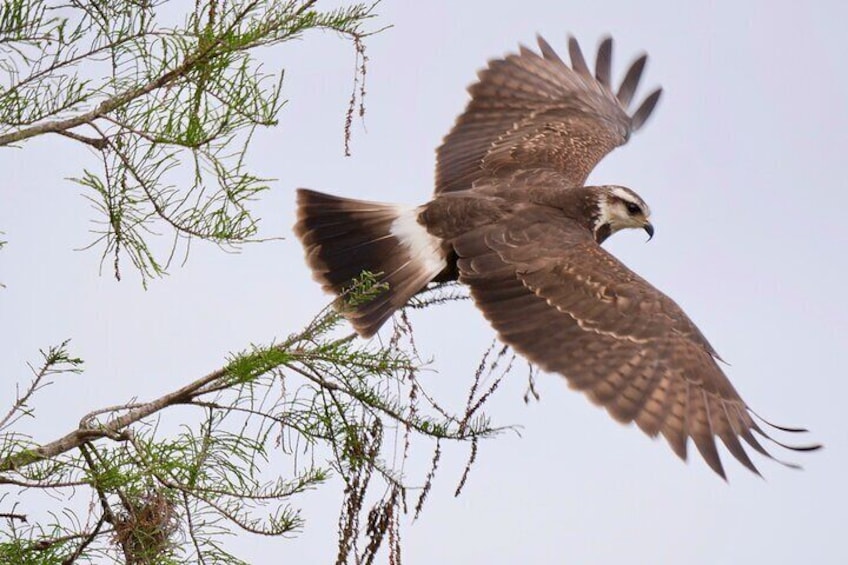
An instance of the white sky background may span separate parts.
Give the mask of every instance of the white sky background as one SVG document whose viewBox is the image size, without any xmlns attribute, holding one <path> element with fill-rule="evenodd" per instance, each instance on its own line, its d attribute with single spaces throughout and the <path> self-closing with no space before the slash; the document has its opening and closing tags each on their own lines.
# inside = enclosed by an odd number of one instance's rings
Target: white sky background
<svg viewBox="0 0 848 565">
<path fill-rule="evenodd" d="M 660 83 L 666 92 L 647 127 L 601 163 L 589 182 L 626 184 L 651 205 L 657 236 L 646 246 L 642 232 L 618 233 L 606 247 L 682 305 L 729 364 L 727 373 L 750 405 L 775 423 L 808 426 L 827 449 L 809 456 L 788 454 L 807 468 L 799 473 L 756 457 L 766 480 L 753 477 L 722 450 L 731 484 L 718 479 L 698 457 L 683 465 L 666 445 L 614 421 L 552 374 L 536 381 L 543 400 L 525 406 L 523 371 L 516 371 L 487 409 L 496 423 L 520 425 L 522 431 L 484 443 L 462 497 L 452 497 L 464 464 L 465 451 L 449 450 L 421 519 L 405 529 L 404 558 L 407 564 L 478 563 L 845 563 L 848 448 L 843 399 L 848 393 L 848 302 L 845 297 L 848 120 L 846 67 L 848 3 L 818 2 L 814 8 L 793 2 L 563 2 L 384 1 L 374 24 L 395 26 L 368 41 L 367 131 L 355 124 L 352 159 L 343 157 L 342 126 L 353 73 L 353 49 L 331 34 L 314 33 L 271 53 L 287 70 L 281 127 L 261 135 L 252 155 L 256 171 L 279 179 L 257 207 L 265 236 L 285 235 L 286 240 L 251 246 L 235 257 L 195 243 L 188 264 L 144 291 L 127 265 L 124 283 L 98 273 L 99 253 L 72 251 L 90 242 L 89 222 L 95 215 L 75 184 L 63 180 L 97 164 L 88 152 L 63 139 L 41 139 L 0 153 L 3 175 L 0 227 L 9 243 L 0 254 L 2 337 L 0 406 L 6 406 L 38 350 L 72 336 L 71 351 L 87 360 L 83 377 L 66 377 L 40 394 L 39 417 L 29 426 L 38 440 L 51 441 L 91 409 L 162 394 L 223 364 L 226 353 L 296 331 L 328 301 L 305 267 L 300 246 L 291 235 L 294 187 L 304 186 L 352 197 L 411 203 L 427 201 L 432 190 L 434 150 L 467 100 L 465 88 L 488 59 L 533 43 L 537 31 L 565 55 L 567 31 L 576 34 L 588 56 L 604 32 L 615 36 L 614 71 L 618 77 L 639 50 L 651 55 L 641 93 Z M 493 333 L 471 304 L 461 302 L 414 315 L 418 344 L 439 371 L 425 376 L 440 393 L 462 395 Z M 336 483 L 302 499 L 308 523 L 304 534 L 290 541 L 238 536 L 232 543 L 253 563 L 332 561 L 341 485 Z"/>
</svg>

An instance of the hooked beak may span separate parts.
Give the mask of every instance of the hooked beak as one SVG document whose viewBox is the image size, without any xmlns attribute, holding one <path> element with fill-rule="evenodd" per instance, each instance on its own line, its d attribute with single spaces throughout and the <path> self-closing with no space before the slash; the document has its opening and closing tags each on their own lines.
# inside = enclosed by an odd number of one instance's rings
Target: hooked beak
<svg viewBox="0 0 848 565">
<path fill-rule="evenodd" d="M 653 238 L 654 234 L 654 229 L 653 225 L 649 222 L 646 222 L 643 227 L 644 230 L 649 236 L 648 242 L 649 241 Z"/>
</svg>

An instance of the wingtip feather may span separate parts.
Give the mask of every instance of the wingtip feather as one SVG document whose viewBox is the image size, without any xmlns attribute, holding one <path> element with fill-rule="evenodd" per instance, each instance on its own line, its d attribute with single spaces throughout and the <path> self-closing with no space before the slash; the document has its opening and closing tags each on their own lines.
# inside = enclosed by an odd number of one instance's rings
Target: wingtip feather
<svg viewBox="0 0 848 565">
<path fill-rule="evenodd" d="M 640 129 L 649 118 L 653 112 L 661 97 L 662 93 L 662 88 L 657 88 L 642 102 L 632 117 L 631 122 L 632 131 L 636 131 Z"/>
<path fill-rule="evenodd" d="M 566 66 L 565 63 L 556 52 L 550 45 L 541 35 L 537 34 L 536 39 L 541 52 L 544 59 L 551 61 L 563 66 Z"/>
<path fill-rule="evenodd" d="M 623 108 L 628 108 L 637 89 L 647 61 L 647 54 L 642 53 L 631 65 L 627 71 L 616 95 Z"/>
<path fill-rule="evenodd" d="M 569 36 L 568 43 L 569 54 L 571 61 L 573 70 L 582 76 L 588 78 L 592 77 L 578 42 L 574 36 Z"/>
<path fill-rule="evenodd" d="M 606 36 L 601 42 L 598 48 L 596 60 L 596 71 L 595 76 L 599 83 L 609 90 L 612 88 L 611 80 L 612 70 L 612 60 L 613 40 L 611 36 Z"/>
</svg>

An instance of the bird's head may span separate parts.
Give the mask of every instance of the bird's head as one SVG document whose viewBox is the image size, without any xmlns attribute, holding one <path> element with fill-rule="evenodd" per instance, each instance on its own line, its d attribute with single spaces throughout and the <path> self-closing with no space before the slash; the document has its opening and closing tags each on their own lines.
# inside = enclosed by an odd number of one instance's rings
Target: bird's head
<svg viewBox="0 0 848 565">
<path fill-rule="evenodd" d="M 594 232 L 596 240 L 600 243 L 614 233 L 622 229 L 629 228 L 644 229 L 651 239 L 655 231 L 650 221 L 650 209 L 641 197 L 628 188 L 621 186 L 609 185 L 597 187 L 597 207 L 598 211 L 594 224 Z"/>
</svg>

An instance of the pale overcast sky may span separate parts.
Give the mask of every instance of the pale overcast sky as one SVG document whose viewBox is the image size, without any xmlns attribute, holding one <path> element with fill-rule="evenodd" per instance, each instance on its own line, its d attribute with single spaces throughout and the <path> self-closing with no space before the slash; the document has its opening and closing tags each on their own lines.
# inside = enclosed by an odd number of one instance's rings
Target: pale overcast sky
<svg viewBox="0 0 848 565">
<path fill-rule="evenodd" d="M 67 377 L 43 393 L 34 435 L 45 442 L 70 429 L 88 410 L 163 393 L 222 364 L 228 352 L 298 330 L 329 299 L 311 279 L 292 233 L 294 188 L 304 186 L 348 196 L 413 204 L 427 201 L 432 190 L 434 150 L 467 100 L 465 89 L 486 60 L 534 43 L 537 31 L 564 54 L 568 32 L 577 35 L 588 55 L 604 33 L 616 38 L 615 74 L 643 49 L 650 55 L 643 88 L 662 84 L 665 96 L 646 127 L 599 165 L 589 181 L 634 187 L 651 206 L 657 236 L 647 245 L 641 232 L 619 233 L 606 247 L 682 305 L 727 362 L 729 376 L 752 408 L 776 423 L 807 426 L 825 451 L 788 456 L 806 466 L 800 473 L 758 458 L 765 480 L 754 477 L 722 451 L 731 482 L 724 483 L 698 458 L 682 464 L 663 441 L 652 441 L 634 428 L 619 425 L 553 374 L 537 379 L 542 402 L 522 402 L 526 380 L 519 370 L 504 385 L 487 411 L 497 424 L 517 424 L 522 430 L 483 444 L 462 497 L 452 497 L 465 460 L 465 450 L 448 450 L 422 518 L 405 529 L 402 554 L 407 565 L 482 563 L 716 563 L 847 564 L 846 533 L 848 438 L 843 399 L 848 395 L 848 303 L 846 299 L 848 96 L 846 65 L 848 4 L 840 2 L 518 1 L 383 1 L 374 24 L 394 27 L 370 39 L 366 128 L 354 127 L 353 158 L 343 157 L 342 124 L 352 79 L 353 50 L 335 35 L 315 33 L 272 52 L 286 67 L 285 106 L 278 129 L 260 135 L 253 162 L 260 173 L 280 179 L 257 206 L 266 236 L 284 235 L 287 239 L 248 247 L 236 257 L 196 244 L 187 265 L 143 291 L 133 275 L 120 283 L 98 272 L 99 254 L 72 250 L 88 243 L 92 209 L 68 178 L 79 174 L 91 155 L 62 139 L 44 139 L 0 152 L 4 174 L 0 226 L 10 244 L 0 253 L 0 309 L 3 319 L 0 406 L 5 406 L 38 349 L 72 336 L 72 351 L 88 361 L 84 377 Z M 443 396 L 462 395 L 493 333 L 469 302 L 414 314 L 418 345 L 438 370 L 424 377 Z M 308 522 L 305 532 L 292 541 L 234 537 L 232 544 L 252 563 L 329 563 L 335 557 L 339 483 L 301 499 Z"/>
</svg>

